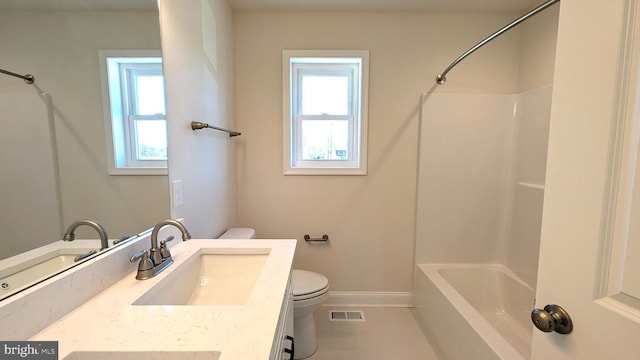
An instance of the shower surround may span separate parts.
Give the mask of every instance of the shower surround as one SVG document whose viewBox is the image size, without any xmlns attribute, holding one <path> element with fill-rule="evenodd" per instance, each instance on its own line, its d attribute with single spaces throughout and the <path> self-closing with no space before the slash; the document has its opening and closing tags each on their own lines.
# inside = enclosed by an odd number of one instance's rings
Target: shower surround
<svg viewBox="0 0 640 360">
<path fill-rule="evenodd" d="M 424 309 L 431 309 L 445 303 L 434 301 L 432 295 L 420 290 L 425 281 L 431 281 L 425 271 L 418 271 L 422 264 L 497 264 L 506 267 L 515 280 L 535 290 L 542 208 L 552 87 L 548 86 L 523 93 L 508 95 L 467 94 L 431 94 L 423 97 L 418 186 L 416 242 L 416 285 L 414 302 L 417 317 L 428 334 L 435 332 L 440 324 L 424 317 Z M 435 346 L 445 353 L 454 339 L 441 338 L 432 340 Z M 526 308 L 533 305 L 533 294 L 530 299 L 524 299 L 515 307 Z M 488 290 L 479 284 L 475 289 L 479 294 Z M 510 317 L 508 307 L 500 307 Z M 508 303 L 507 299 L 500 299 L 498 303 Z M 478 316 L 465 319 L 472 322 Z M 452 300 L 444 295 L 447 302 Z"/>
</svg>

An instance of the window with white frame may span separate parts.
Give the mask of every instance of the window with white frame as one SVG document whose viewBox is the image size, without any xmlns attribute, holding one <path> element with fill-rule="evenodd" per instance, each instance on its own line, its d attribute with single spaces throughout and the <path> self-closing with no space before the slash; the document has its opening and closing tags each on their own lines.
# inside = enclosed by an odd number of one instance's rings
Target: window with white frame
<svg viewBox="0 0 640 360">
<path fill-rule="evenodd" d="M 167 175 L 167 131 L 165 113 L 165 101 L 164 80 L 162 72 L 162 59 L 159 51 L 147 50 L 142 51 L 134 50 L 116 51 L 107 50 L 99 52 L 102 75 L 105 116 L 105 126 L 109 151 L 109 174 L 114 175 Z"/>
<path fill-rule="evenodd" d="M 362 50 L 319 51 L 301 50 L 285 50 L 283 54 L 284 92 L 284 175 L 367 175 L 366 150 L 368 67 L 368 51 Z"/>
</svg>

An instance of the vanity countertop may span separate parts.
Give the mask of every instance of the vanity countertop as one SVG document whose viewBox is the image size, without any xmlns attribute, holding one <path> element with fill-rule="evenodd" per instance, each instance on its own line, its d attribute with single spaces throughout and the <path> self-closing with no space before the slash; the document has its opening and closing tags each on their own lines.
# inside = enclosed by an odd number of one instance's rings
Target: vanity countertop
<svg viewBox="0 0 640 360">
<path fill-rule="evenodd" d="M 174 264 L 150 280 L 136 280 L 134 271 L 118 282 L 35 335 L 30 340 L 59 341 L 59 359 L 100 358 L 100 353 L 127 352 L 157 352 L 153 358 L 166 358 L 158 355 L 171 353 L 171 358 L 194 358 L 216 358 L 206 354 L 220 352 L 220 360 L 244 360 L 255 359 L 264 360 L 269 358 L 283 301 L 285 297 L 296 244 L 296 240 L 216 240 L 206 239 L 183 242 L 171 248 Z M 170 274 L 193 255 L 205 248 L 246 249 L 270 249 L 269 255 L 250 295 L 244 305 L 207 306 L 131 305 L 140 297 Z"/>
</svg>

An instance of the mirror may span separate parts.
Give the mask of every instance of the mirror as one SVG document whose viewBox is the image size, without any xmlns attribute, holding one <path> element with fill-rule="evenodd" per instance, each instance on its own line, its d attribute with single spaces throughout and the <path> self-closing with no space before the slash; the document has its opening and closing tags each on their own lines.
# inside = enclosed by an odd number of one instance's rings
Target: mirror
<svg viewBox="0 0 640 360">
<path fill-rule="evenodd" d="M 110 124 L 106 127 L 99 50 L 161 50 L 157 0 L 1 0 L 0 5 L 0 68 L 23 75 L 28 73 L 35 76 L 35 83 L 31 85 L 16 77 L 0 74 L 0 136 L 1 150 L 0 197 L 3 209 L 0 224 L 3 234 L 0 240 L 0 263 L 15 265 L 11 260 L 27 260 L 37 263 L 46 260 L 32 255 L 41 249 L 49 249 L 52 243 L 60 242 L 67 227 L 79 219 L 91 219 L 104 226 L 112 248 L 114 239 L 135 235 L 170 216 L 167 175 L 109 175 L 107 134 Z M 48 274 L 59 272 L 67 264 L 73 265 L 75 256 L 101 247 L 98 238 L 98 232 L 89 226 L 79 226 L 75 232 L 76 241 L 64 242 L 71 247 L 79 248 L 50 260 L 57 263 Z M 0 281 L 0 300 L 20 289 L 20 285 Z M 8 272 L 0 266 L 0 280 Z"/>
</svg>

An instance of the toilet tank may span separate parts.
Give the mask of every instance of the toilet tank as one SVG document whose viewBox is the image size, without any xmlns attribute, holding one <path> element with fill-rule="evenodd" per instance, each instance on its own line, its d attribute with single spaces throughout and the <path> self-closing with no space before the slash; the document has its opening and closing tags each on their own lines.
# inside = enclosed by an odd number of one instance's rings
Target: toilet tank
<svg viewBox="0 0 640 360">
<path fill-rule="evenodd" d="M 255 234 L 255 230 L 251 228 L 230 228 L 218 238 L 221 239 L 254 239 L 256 235 Z"/>
</svg>

